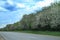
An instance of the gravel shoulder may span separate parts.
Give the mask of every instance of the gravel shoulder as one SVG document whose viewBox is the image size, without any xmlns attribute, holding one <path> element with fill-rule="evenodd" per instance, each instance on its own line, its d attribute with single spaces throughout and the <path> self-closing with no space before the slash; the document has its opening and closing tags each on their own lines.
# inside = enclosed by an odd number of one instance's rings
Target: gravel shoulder
<svg viewBox="0 0 60 40">
<path fill-rule="evenodd" d="M 0 34 L 0 40 L 4 40 L 4 39 Z"/>
</svg>

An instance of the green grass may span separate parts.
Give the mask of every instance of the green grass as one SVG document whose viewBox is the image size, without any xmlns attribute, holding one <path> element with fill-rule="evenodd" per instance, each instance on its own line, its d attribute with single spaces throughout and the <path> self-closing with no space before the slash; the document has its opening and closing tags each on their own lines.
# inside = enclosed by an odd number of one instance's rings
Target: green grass
<svg viewBox="0 0 60 40">
<path fill-rule="evenodd" d="M 60 32 L 55 32 L 51 31 L 53 32 L 49 31 L 22 31 L 20 32 L 29 33 L 37 34 L 44 35 L 49 35 L 56 36 L 60 36 Z"/>
</svg>

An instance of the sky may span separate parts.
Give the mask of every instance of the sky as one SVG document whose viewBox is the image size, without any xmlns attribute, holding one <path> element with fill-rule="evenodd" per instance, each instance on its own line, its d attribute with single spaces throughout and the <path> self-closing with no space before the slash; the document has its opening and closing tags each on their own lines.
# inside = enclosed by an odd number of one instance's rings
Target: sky
<svg viewBox="0 0 60 40">
<path fill-rule="evenodd" d="M 36 12 L 38 10 L 40 10 L 44 7 L 50 6 L 52 2 L 53 3 L 56 1 L 60 1 L 58 0 L 0 0 L 0 28 L 3 28 L 4 27 L 8 24 L 12 24 L 16 22 L 21 20 L 23 16 L 23 15 L 28 14 L 30 14 Z"/>
</svg>

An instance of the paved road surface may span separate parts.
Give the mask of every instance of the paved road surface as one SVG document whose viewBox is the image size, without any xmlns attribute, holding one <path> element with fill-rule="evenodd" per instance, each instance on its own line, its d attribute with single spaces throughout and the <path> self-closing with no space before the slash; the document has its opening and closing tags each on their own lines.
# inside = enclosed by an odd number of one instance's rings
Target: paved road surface
<svg viewBox="0 0 60 40">
<path fill-rule="evenodd" d="M 24 33 L 12 32 L 0 32 L 0 36 L 1 34 L 3 36 L 5 40 L 60 40 L 60 37 L 52 36 L 44 35 L 40 35 L 32 34 Z"/>
</svg>

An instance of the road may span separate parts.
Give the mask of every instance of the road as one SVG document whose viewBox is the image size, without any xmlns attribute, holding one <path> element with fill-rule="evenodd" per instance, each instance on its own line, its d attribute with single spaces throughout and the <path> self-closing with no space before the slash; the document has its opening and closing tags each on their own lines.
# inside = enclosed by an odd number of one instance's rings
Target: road
<svg viewBox="0 0 60 40">
<path fill-rule="evenodd" d="M 26 33 L 14 32 L 0 32 L 0 35 L 3 36 L 4 39 L 7 40 L 60 40 L 60 37 L 53 36 L 43 35 L 32 34 Z"/>
</svg>

